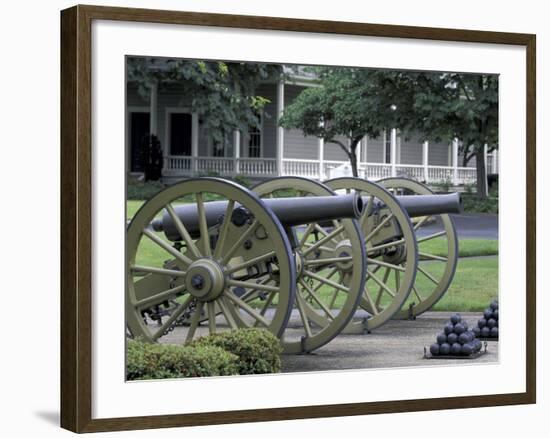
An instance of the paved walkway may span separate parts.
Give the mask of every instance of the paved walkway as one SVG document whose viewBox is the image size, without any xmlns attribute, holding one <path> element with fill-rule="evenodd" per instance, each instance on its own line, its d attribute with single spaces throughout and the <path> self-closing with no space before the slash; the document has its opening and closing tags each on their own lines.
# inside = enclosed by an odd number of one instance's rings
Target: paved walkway
<svg viewBox="0 0 550 438">
<path fill-rule="evenodd" d="M 475 359 L 438 359 L 428 360 L 423 358 L 423 346 L 429 347 L 435 340 L 436 335 L 441 332 L 444 325 L 450 316 L 451 312 L 426 312 L 414 321 L 400 320 L 390 321 L 370 334 L 358 335 L 339 335 L 328 344 L 312 353 L 304 355 L 284 355 L 282 360 L 283 364 L 283 372 L 293 372 L 377 368 L 446 365 L 452 364 L 468 365 L 498 361 L 498 342 L 489 342 L 487 353 Z M 471 328 L 480 317 L 481 313 L 461 313 Z M 287 330 L 293 331 L 292 322 Z"/>
<path fill-rule="evenodd" d="M 457 231 L 459 239 L 483 239 L 498 240 L 498 215 L 494 214 L 480 213 L 467 213 L 469 214 L 452 215 Z M 442 230 L 441 224 L 437 222 L 434 222 L 426 226 L 421 227 L 418 233 L 421 236 L 428 235 Z"/>
</svg>

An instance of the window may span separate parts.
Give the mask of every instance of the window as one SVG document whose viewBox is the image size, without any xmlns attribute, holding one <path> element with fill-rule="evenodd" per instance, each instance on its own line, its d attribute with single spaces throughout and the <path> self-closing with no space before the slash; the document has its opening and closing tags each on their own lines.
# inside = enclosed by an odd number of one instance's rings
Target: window
<svg viewBox="0 0 550 438">
<path fill-rule="evenodd" d="M 262 151 L 262 132 L 261 128 L 262 124 L 262 118 L 260 113 L 257 116 L 260 128 L 253 126 L 250 127 L 247 135 L 248 141 L 248 157 L 257 158 L 261 157 Z"/>
<path fill-rule="evenodd" d="M 189 113 L 170 113 L 170 155 L 186 156 L 190 156 L 192 152 L 192 115 Z"/>
</svg>

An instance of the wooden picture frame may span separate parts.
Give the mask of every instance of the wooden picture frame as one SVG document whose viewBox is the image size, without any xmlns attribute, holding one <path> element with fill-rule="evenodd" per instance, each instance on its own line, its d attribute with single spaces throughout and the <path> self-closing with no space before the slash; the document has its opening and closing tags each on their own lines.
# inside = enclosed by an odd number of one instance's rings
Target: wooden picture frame
<svg viewBox="0 0 550 438">
<path fill-rule="evenodd" d="M 535 75 L 536 35 L 525 34 L 373 24 L 203 13 L 86 6 L 76 6 L 61 12 L 61 426 L 75 432 L 88 432 L 297 419 L 337 416 L 343 416 L 535 403 L 536 399 L 536 195 L 536 121 L 536 80 Z M 526 50 L 526 162 L 526 224 L 526 373 L 525 392 L 502 394 L 309 406 L 116 418 L 92 418 L 92 216 L 91 212 L 92 200 L 92 98 L 91 81 L 92 59 L 92 24 L 93 20 L 102 20 L 255 29 L 378 37 L 523 46 Z"/>
</svg>

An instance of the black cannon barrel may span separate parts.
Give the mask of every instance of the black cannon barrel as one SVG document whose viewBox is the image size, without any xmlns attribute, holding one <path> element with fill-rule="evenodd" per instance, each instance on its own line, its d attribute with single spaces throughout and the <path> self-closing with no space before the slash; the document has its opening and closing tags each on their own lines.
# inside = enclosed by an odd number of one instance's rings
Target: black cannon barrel
<svg viewBox="0 0 550 438">
<path fill-rule="evenodd" d="M 461 197 L 459 193 L 452 193 L 450 194 L 418 195 L 402 196 L 396 196 L 396 198 L 406 211 L 410 217 L 417 217 L 440 214 L 463 213 L 463 207 Z M 365 207 L 368 202 L 368 197 L 364 196 L 363 200 Z"/>
<path fill-rule="evenodd" d="M 313 222 L 320 222 L 345 218 L 359 218 L 363 210 L 363 199 L 356 194 L 340 196 L 322 196 L 275 198 L 268 198 L 262 200 L 273 212 L 285 227 L 289 227 L 306 224 Z M 174 207 L 175 212 L 191 236 L 197 237 L 199 233 L 198 209 L 196 204 L 187 204 Z M 214 201 L 204 203 L 207 226 L 210 227 L 218 223 L 225 213 L 227 206 L 227 201 Z M 168 213 L 164 212 L 162 218 L 154 220 L 151 225 L 155 231 L 163 231 L 169 240 L 175 241 L 180 239 L 180 235 L 174 223 Z M 233 212 L 233 222 L 236 223 L 240 220 L 238 215 L 246 215 L 246 211 L 239 204 L 235 204 Z"/>
</svg>

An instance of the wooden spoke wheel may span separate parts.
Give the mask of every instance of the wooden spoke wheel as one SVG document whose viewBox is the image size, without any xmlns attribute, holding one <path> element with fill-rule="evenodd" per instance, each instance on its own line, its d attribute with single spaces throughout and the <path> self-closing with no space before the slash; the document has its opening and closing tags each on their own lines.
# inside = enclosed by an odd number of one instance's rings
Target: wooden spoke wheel
<svg viewBox="0 0 550 438">
<path fill-rule="evenodd" d="M 131 335 L 149 342 L 185 343 L 203 335 L 236 328 L 257 326 L 267 329 L 278 337 L 282 335 L 289 319 L 295 296 L 296 282 L 295 264 L 289 241 L 279 220 L 256 194 L 234 183 L 214 178 L 197 178 L 178 183 L 164 190 L 145 203 L 134 216 L 127 230 L 127 264 L 126 323 Z"/>
<path fill-rule="evenodd" d="M 365 323 L 367 331 L 381 326 L 399 312 L 409 296 L 416 278 L 418 256 L 415 236 L 413 226 L 407 213 L 391 193 L 379 185 L 360 178 L 345 177 L 329 180 L 324 183 L 339 193 L 344 191 L 348 193 L 353 191 L 358 192 L 363 199 L 365 205 L 362 216 L 359 221 L 366 253 L 368 269 L 360 306 L 370 314 Z"/>
<path fill-rule="evenodd" d="M 361 237 L 357 222 L 351 219 L 344 219 L 322 223 L 314 222 L 287 230 L 291 238 L 297 270 L 297 289 L 294 305 L 296 309 L 283 338 L 284 352 L 289 353 L 299 353 L 310 352 L 326 344 L 341 332 L 353 317 L 361 297 L 366 270 L 363 246 L 355 244 Z M 293 177 L 281 177 L 257 185 L 253 190 L 264 198 L 316 196 L 336 196 L 334 192 L 324 185 L 305 178 Z"/>
<path fill-rule="evenodd" d="M 458 242 L 454 222 L 449 214 L 440 214 L 415 218 L 414 231 L 415 231 L 419 257 L 417 276 L 410 295 L 402 310 L 396 314 L 395 318 L 403 319 L 414 318 L 433 307 L 442 297 L 449 287 L 454 276 L 458 259 Z M 424 185 L 416 181 L 405 178 L 387 178 L 378 182 L 394 194 L 399 196 L 430 195 L 435 193 Z"/>
</svg>

